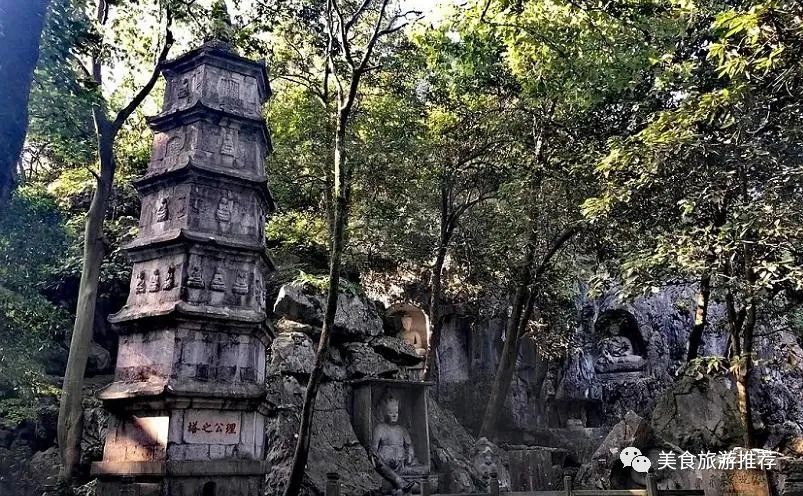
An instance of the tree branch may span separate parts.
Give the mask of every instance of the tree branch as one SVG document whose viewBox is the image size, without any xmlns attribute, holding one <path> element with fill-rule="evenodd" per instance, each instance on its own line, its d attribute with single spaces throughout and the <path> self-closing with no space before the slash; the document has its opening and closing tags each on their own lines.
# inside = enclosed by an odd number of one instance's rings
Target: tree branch
<svg viewBox="0 0 803 496">
<path fill-rule="evenodd" d="M 160 75 L 161 64 L 165 61 L 174 41 L 173 34 L 171 29 L 172 23 L 172 14 L 168 6 L 167 12 L 165 44 L 158 56 L 149 79 L 145 85 L 139 90 L 128 104 L 121 110 L 117 114 L 112 124 L 114 130 L 119 130 L 127 119 L 142 102 L 154 87 Z"/>
</svg>

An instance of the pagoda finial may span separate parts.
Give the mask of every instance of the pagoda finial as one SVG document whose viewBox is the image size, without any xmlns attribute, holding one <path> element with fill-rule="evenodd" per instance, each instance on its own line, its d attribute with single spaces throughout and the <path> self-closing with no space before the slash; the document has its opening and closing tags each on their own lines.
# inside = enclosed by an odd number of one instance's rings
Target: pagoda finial
<svg viewBox="0 0 803 496">
<path fill-rule="evenodd" d="M 216 0 L 211 9 L 211 17 L 212 23 L 210 37 L 208 41 L 217 41 L 229 45 L 233 42 L 233 33 L 234 31 L 231 19 L 229 15 L 225 0 Z"/>
</svg>

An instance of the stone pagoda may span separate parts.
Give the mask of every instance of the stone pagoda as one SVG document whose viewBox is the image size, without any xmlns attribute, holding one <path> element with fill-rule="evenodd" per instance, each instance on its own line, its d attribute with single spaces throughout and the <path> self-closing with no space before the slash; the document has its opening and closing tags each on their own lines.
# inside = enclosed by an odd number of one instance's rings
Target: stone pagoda
<svg viewBox="0 0 803 496">
<path fill-rule="evenodd" d="M 273 204 L 266 184 L 264 159 L 271 146 L 261 107 L 270 95 L 265 65 L 240 57 L 223 41 L 213 41 L 162 65 L 167 84 L 162 112 L 148 121 L 155 134 L 151 160 L 146 175 L 135 182 L 142 203 L 138 237 L 127 248 L 133 267 L 128 301 L 121 311 L 109 318 L 120 335 L 115 381 L 99 395 L 113 416 L 105 442 L 103 461 L 93 464 L 93 473 L 101 479 L 101 494 L 239 496 L 259 494 L 266 470 L 263 453 L 265 421 L 265 351 L 271 339 L 266 320 L 264 281 L 272 266 L 265 249 L 264 224 Z"/>
</svg>

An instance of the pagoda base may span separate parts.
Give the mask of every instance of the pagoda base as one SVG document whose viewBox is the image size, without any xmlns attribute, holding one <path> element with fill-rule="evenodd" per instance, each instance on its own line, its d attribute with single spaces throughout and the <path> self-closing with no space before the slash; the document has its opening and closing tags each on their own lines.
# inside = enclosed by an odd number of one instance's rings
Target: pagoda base
<svg viewBox="0 0 803 496">
<path fill-rule="evenodd" d="M 254 496 L 262 494 L 262 488 L 269 464 L 264 461 L 235 459 L 227 460 L 223 459 L 211 461 L 124 462 L 95 462 L 92 466 L 92 474 L 98 478 L 98 496 L 229 496 Z"/>
</svg>

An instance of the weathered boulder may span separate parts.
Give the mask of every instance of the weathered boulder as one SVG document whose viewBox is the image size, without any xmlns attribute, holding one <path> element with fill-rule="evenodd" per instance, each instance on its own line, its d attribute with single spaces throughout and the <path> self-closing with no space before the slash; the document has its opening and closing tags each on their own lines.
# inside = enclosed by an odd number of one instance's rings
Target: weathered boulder
<svg viewBox="0 0 803 496">
<path fill-rule="evenodd" d="M 437 491 L 447 493 L 470 493 L 478 491 L 484 484 L 482 476 L 473 465 L 472 456 L 476 443 L 474 439 L 463 427 L 451 412 L 442 408 L 430 397 L 428 403 L 428 412 L 430 431 L 430 454 L 433 473 L 441 474 L 441 486 Z"/>
<path fill-rule="evenodd" d="M 651 435 L 649 425 L 646 420 L 631 411 L 626 414 L 624 419 L 613 427 L 600 446 L 594 453 L 591 458 L 600 465 L 604 459 L 604 465 L 611 467 L 619 460 L 619 455 L 622 449 L 631 446 L 639 448 L 645 447 L 649 440 Z"/>
<path fill-rule="evenodd" d="M 30 460 L 28 470 L 42 486 L 47 485 L 56 485 L 58 482 L 58 478 L 61 465 L 60 455 L 57 448 L 53 446 L 44 451 L 34 453 Z"/>
<path fill-rule="evenodd" d="M 703 376 L 700 380 L 690 375 L 683 375 L 663 396 L 659 398 L 652 413 L 650 425 L 658 436 L 691 452 L 714 451 L 731 447 L 740 443 L 742 438 L 742 428 L 737 406 L 735 392 L 731 389 L 728 378 Z"/>
<path fill-rule="evenodd" d="M 298 332 L 286 332 L 278 335 L 273 341 L 271 347 L 270 360 L 267 371 L 268 375 L 286 374 L 303 375 L 310 375 L 315 361 L 315 351 L 311 338 L 305 334 Z"/>
<path fill-rule="evenodd" d="M 306 334 L 314 338 L 320 337 L 321 328 L 316 326 L 299 322 L 282 317 L 274 324 L 277 334 L 299 332 Z"/>
<path fill-rule="evenodd" d="M 344 352 L 347 372 L 349 377 L 353 378 L 370 377 L 377 377 L 388 376 L 398 372 L 399 367 L 379 354 L 375 352 L 371 346 L 365 343 L 347 343 L 344 347 Z"/>
<path fill-rule="evenodd" d="M 421 362 L 422 358 L 416 352 L 415 347 L 399 338 L 390 336 L 380 336 L 372 339 L 369 343 L 379 354 L 386 358 L 402 365 L 415 365 Z"/>
<path fill-rule="evenodd" d="M 87 376 L 93 376 L 108 373 L 112 367 L 112 361 L 110 352 L 95 342 L 91 342 L 90 348 L 87 361 L 86 372 Z"/>
<path fill-rule="evenodd" d="M 321 385 L 316 403 L 308 463 L 302 495 L 321 494 L 325 485 L 327 472 L 336 472 L 340 475 L 344 494 L 366 495 L 379 490 L 383 481 L 374 470 L 366 451 L 356 437 L 347 408 L 351 390 L 341 382 L 328 382 Z M 299 387 L 300 394 L 294 396 L 298 401 L 268 421 L 266 435 L 267 459 L 273 466 L 266 479 L 266 495 L 278 494 L 285 484 L 291 465 L 304 387 Z"/>
<path fill-rule="evenodd" d="M 379 311 L 374 303 L 355 295 L 339 293 L 333 335 L 336 340 L 351 341 L 360 341 L 383 334 L 383 322 Z M 274 313 L 290 320 L 319 327 L 323 325 L 325 309 L 325 296 L 305 288 L 290 284 L 282 286 L 274 306 Z"/>
</svg>

